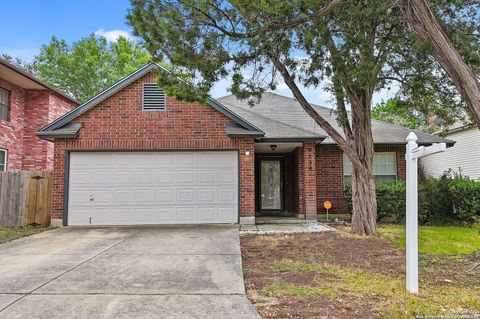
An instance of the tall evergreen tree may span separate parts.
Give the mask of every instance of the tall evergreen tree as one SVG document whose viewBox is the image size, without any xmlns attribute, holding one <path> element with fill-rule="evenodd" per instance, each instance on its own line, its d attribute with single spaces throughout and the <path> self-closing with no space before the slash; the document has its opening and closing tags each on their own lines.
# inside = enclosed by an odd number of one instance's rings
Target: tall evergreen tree
<svg viewBox="0 0 480 319">
<path fill-rule="evenodd" d="M 374 92 L 390 86 L 393 80 L 402 84 L 401 94 L 418 99 L 417 89 L 427 85 L 434 87 L 445 83 L 443 73 L 434 65 L 426 52 L 426 46 L 419 44 L 409 31 L 398 6 L 382 0 L 361 1 L 323 0 L 284 1 L 280 0 L 255 1 L 241 0 L 131 0 L 132 7 L 127 18 L 134 29 L 134 33 L 143 39 L 148 50 L 155 57 L 164 58 L 173 65 L 173 72 L 187 77 L 192 81 L 188 85 L 168 76 L 159 76 L 159 84 L 169 93 L 186 100 L 205 100 L 207 93 L 215 82 L 228 76 L 232 77 L 231 92 L 240 98 L 258 97 L 267 90 L 274 90 L 279 82 L 284 82 L 305 111 L 325 130 L 352 162 L 352 202 L 353 206 L 352 231 L 361 234 L 376 234 L 376 203 L 374 179 L 372 171 L 374 147 L 371 128 L 371 105 Z M 337 120 L 342 128 L 339 132 L 319 115 L 306 99 L 301 86 L 329 90 L 335 95 Z M 433 90 L 434 95 L 441 93 Z"/>
</svg>

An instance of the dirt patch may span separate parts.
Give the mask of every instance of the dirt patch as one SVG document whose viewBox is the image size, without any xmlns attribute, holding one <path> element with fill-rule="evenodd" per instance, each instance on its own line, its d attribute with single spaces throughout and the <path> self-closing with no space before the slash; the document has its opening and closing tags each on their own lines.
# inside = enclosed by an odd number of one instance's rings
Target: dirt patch
<svg viewBox="0 0 480 319">
<path fill-rule="evenodd" d="M 350 281 L 352 285 L 365 285 L 364 280 L 375 282 L 376 278 L 394 281 L 402 280 L 401 289 L 405 272 L 405 256 L 403 251 L 394 247 L 389 240 L 378 237 L 366 237 L 362 238 L 338 233 L 312 233 L 308 234 L 274 235 L 241 238 L 243 263 L 244 268 L 249 270 L 245 275 L 247 294 L 259 313 L 264 318 L 371 318 L 400 317 L 398 313 L 391 315 L 392 302 L 393 296 L 387 297 L 388 293 L 383 295 L 362 288 L 361 293 L 344 290 L 343 280 Z M 480 287 L 480 267 L 472 268 L 478 261 L 474 255 L 443 258 L 422 256 L 420 260 L 421 284 L 427 284 L 435 288 L 465 287 L 474 291 Z M 281 285 L 277 289 L 286 289 L 281 293 L 271 295 L 269 288 L 273 285 Z M 335 289 L 324 294 L 316 291 L 315 287 L 331 287 Z M 352 270 L 354 275 L 343 278 L 345 269 Z M 354 276 L 357 271 L 365 276 Z"/>
</svg>

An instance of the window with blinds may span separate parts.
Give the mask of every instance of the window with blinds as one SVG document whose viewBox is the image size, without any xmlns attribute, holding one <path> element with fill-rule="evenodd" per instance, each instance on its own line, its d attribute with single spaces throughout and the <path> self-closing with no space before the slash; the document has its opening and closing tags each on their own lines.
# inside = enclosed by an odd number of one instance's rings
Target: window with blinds
<svg viewBox="0 0 480 319">
<path fill-rule="evenodd" d="M 397 176 L 396 153 L 392 152 L 375 152 L 373 158 L 373 173 L 376 181 L 397 181 Z M 352 163 L 344 153 L 343 158 L 344 187 L 348 187 L 351 185 Z"/>
<path fill-rule="evenodd" d="M 158 87 L 158 85 L 154 83 L 143 83 L 142 108 L 143 111 L 166 111 L 166 97 L 164 91 Z"/>
<path fill-rule="evenodd" d="M 7 121 L 9 121 L 10 115 L 10 91 L 7 90 L 3 88 L 0 88 L 0 120 Z"/>
</svg>

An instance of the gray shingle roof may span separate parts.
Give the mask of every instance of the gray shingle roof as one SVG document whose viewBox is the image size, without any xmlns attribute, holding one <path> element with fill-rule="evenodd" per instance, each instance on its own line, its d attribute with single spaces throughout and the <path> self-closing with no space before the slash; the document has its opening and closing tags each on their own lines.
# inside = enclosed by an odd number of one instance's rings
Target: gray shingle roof
<svg viewBox="0 0 480 319">
<path fill-rule="evenodd" d="M 298 138 L 307 138 L 318 137 L 319 139 L 326 138 L 321 144 L 336 144 L 328 135 L 303 109 L 295 99 L 268 92 L 263 94 L 261 100 L 252 107 L 248 104 L 248 100 L 240 100 L 232 95 L 227 96 L 217 99 L 222 104 L 254 125 L 261 130 L 265 132 L 265 138 L 273 138 L 277 139 L 286 138 L 294 136 Z M 376 120 L 372 120 L 372 131 L 375 144 L 386 144 L 401 145 L 406 144 L 406 137 L 412 130 L 399 126 Z M 318 113 L 340 132 L 343 132 L 336 120 L 336 116 L 332 109 L 312 104 Z M 417 135 L 419 144 L 430 144 L 434 143 L 445 142 L 452 145 L 453 141 L 443 139 L 426 133 L 415 131 Z"/>
</svg>

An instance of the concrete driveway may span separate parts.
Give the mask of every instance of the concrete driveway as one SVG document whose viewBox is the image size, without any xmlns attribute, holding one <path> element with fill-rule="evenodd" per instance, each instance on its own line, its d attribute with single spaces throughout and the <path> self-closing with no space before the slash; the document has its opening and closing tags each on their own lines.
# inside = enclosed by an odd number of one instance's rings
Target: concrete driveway
<svg viewBox="0 0 480 319">
<path fill-rule="evenodd" d="M 245 296 L 238 231 L 238 226 L 212 226 L 123 227 L 113 228 L 65 228 L 53 230 L 0 245 L 0 318 L 258 318 L 251 304 Z"/>
</svg>

